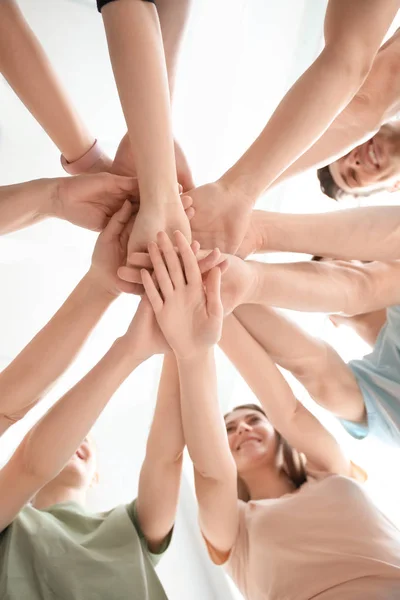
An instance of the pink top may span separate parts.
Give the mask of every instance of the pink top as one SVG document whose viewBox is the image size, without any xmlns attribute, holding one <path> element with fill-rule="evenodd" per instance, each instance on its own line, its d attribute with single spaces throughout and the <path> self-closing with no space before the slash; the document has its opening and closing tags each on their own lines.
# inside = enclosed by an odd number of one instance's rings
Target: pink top
<svg viewBox="0 0 400 600">
<path fill-rule="evenodd" d="M 298 492 L 278 498 L 240 503 L 240 524 L 237 538 L 226 565 L 227 570 L 247 600 L 391 600 L 400 599 L 400 531 L 377 508 L 359 484 L 346 477 L 331 475 L 317 481 L 305 483 Z"/>
</svg>

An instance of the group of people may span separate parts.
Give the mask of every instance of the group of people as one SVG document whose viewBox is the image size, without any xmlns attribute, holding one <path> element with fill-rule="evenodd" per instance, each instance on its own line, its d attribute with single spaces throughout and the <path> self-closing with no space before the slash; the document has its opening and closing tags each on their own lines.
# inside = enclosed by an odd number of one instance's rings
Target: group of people
<svg viewBox="0 0 400 600">
<path fill-rule="evenodd" d="M 318 404 L 331 412 L 354 438 L 376 437 L 387 445 L 387 452 L 400 445 L 400 293 L 396 278 L 400 265 L 400 206 L 381 206 L 305 215 L 257 211 L 253 208 L 259 196 L 276 183 L 314 166 L 326 195 L 336 198 L 400 187 L 399 126 L 391 121 L 400 109 L 397 71 L 400 60 L 400 34 L 381 44 L 400 6 L 400 0 L 329 0 L 325 21 L 325 48 L 285 96 L 259 136 L 236 163 L 216 181 L 196 188 L 185 155 L 172 135 L 171 110 L 178 55 L 191 0 L 98 0 L 116 83 L 128 130 L 111 161 L 77 115 L 40 45 L 13 0 L 0 1 L 0 70 L 61 152 L 61 163 L 71 177 L 38 180 L 0 188 L 0 233 L 7 233 L 52 216 L 99 232 L 89 270 L 49 322 L 0 375 L 0 434 L 24 417 L 69 366 L 106 310 L 123 293 L 142 295 L 127 332 L 117 339 L 99 363 L 32 427 L 0 473 L 0 595 L 3 600 L 166 599 L 154 567 L 171 541 L 178 500 L 184 447 L 192 459 L 201 533 L 211 561 L 227 570 L 247 600 L 393 600 L 400 597 L 400 533 L 362 489 L 367 474 L 350 460 L 336 439 L 296 397 L 276 365 L 292 372 Z M 114 393 L 134 369 L 156 353 L 164 355 L 156 405 L 135 501 L 98 515 L 85 508 L 86 495 L 97 476 L 95 447 L 89 432 Z M 370 355 L 346 364 L 330 345 L 303 332 L 275 308 L 331 313 L 335 323 L 348 322 L 373 348 Z M 218 401 L 214 346 L 218 344 L 257 396 L 259 404 L 242 404 L 223 416 Z M 246 260 L 251 254 L 271 251 L 310 253 L 314 261 L 277 264 Z"/>
</svg>

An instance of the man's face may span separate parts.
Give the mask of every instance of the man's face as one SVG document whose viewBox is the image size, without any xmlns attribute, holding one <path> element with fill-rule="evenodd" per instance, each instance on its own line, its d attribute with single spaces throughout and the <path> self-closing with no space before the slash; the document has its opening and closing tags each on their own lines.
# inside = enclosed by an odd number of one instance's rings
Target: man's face
<svg viewBox="0 0 400 600">
<path fill-rule="evenodd" d="M 336 184 L 347 193 L 354 194 L 383 189 L 391 190 L 396 189 L 400 180 L 400 124 L 395 124 L 381 126 L 380 130 L 368 141 L 355 148 L 348 154 L 329 165 L 330 172 Z"/>
</svg>

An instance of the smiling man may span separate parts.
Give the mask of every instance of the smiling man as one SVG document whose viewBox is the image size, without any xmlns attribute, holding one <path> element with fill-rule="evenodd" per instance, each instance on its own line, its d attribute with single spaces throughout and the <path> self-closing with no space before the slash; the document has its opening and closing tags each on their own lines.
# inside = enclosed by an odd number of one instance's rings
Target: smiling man
<svg viewBox="0 0 400 600">
<path fill-rule="evenodd" d="M 400 190 L 400 122 L 395 122 L 381 126 L 379 130 L 371 139 L 356 147 L 344 156 L 317 171 L 318 176 L 323 193 L 336 200 L 340 200 L 350 196 L 366 196 L 383 190 L 391 192 Z"/>
</svg>

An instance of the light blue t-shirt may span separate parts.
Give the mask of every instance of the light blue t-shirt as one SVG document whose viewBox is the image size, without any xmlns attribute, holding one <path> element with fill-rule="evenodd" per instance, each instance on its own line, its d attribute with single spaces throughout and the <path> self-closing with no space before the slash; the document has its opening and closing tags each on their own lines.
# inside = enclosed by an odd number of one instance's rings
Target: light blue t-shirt
<svg viewBox="0 0 400 600">
<path fill-rule="evenodd" d="M 368 424 L 364 425 L 355 423 L 342 419 L 340 421 L 347 431 L 355 438 L 360 439 L 370 435 L 389 445 L 400 447 L 400 305 L 387 309 L 387 322 L 380 332 L 372 352 L 361 359 L 350 361 L 348 365 L 353 372 L 357 380 L 365 402 L 368 420 Z"/>
</svg>

